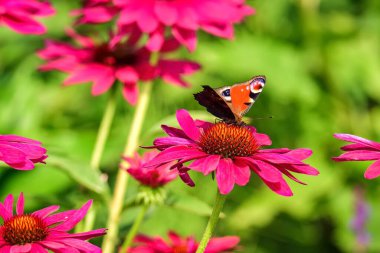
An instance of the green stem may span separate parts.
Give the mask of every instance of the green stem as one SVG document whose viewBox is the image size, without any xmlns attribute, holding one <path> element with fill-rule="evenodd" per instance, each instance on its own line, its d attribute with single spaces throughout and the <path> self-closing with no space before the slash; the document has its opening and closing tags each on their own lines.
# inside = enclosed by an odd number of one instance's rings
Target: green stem
<svg viewBox="0 0 380 253">
<path fill-rule="evenodd" d="M 219 190 L 217 190 L 217 194 L 212 213 L 209 220 L 207 225 L 196 253 L 202 253 L 204 252 L 209 241 L 212 236 L 216 226 L 219 216 L 224 204 L 227 195 L 223 195 L 219 193 Z"/>
<path fill-rule="evenodd" d="M 92 155 L 90 163 L 91 168 L 96 171 L 99 171 L 101 158 L 104 150 L 105 144 L 108 138 L 111 126 L 114 118 L 116 106 L 115 89 L 111 89 L 108 99 L 106 107 L 104 112 L 102 118 L 98 131 L 95 144 Z M 94 207 L 90 209 L 84 220 L 84 230 L 82 231 L 87 231 L 91 230 L 95 221 L 96 215 L 96 210 Z"/>
<path fill-rule="evenodd" d="M 114 252 L 115 246 L 117 241 L 119 220 L 122 209 L 129 176 L 123 168 L 128 167 L 128 163 L 123 160 L 121 160 L 116 180 L 114 191 L 113 198 L 109 207 L 109 216 L 107 224 L 108 231 L 103 243 L 102 248 L 104 253 L 109 253 Z M 125 149 L 122 156 L 132 156 L 138 146 L 138 142 L 143 123 L 149 102 L 152 86 L 152 82 L 147 82 L 142 85 L 142 88 L 133 118 L 132 123 L 130 130 L 126 143 Z"/>
<path fill-rule="evenodd" d="M 141 210 L 139 214 L 135 220 L 133 224 L 133 225 L 129 231 L 123 244 L 120 250 L 119 251 L 120 253 L 124 253 L 128 251 L 127 250 L 131 245 L 135 236 L 136 235 L 141 224 L 147 211 L 149 206 L 147 205 L 143 205 Z"/>
<path fill-rule="evenodd" d="M 112 122 L 114 117 L 116 105 L 115 93 L 114 89 L 112 89 L 109 96 L 107 103 L 106 108 L 103 115 L 98 132 L 96 141 L 92 155 L 91 162 L 91 168 L 95 170 L 99 170 L 100 165 L 100 161 L 103 153 L 106 141 L 109 135 L 110 130 Z"/>
</svg>

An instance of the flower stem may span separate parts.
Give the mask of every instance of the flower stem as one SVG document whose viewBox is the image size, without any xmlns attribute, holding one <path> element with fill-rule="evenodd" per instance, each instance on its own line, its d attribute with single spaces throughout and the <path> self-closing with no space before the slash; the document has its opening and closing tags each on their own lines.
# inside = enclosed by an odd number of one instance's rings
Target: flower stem
<svg viewBox="0 0 380 253">
<path fill-rule="evenodd" d="M 99 170 L 100 165 L 100 161 L 104 150 L 105 144 L 109 134 L 112 122 L 114 117 L 116 105 L 115 93 L 114 89 L 112 89 L 109 96 L 104 114 L 100 124 L 94 149 L 92 154 L 91 163 L 91 168 L 95 170 Z"/>
<path fill-rule="evenodd" d="M 122 209 L 123 203 L 124 198 L 128 182 L 129 174 L 124 171 L 124 169 L 119 169 L 116 180 L 114 191 L 113 198 L 109 207 L 109 216 L 107 224 L 108 232 L 105 238 L 102 246 L 103 250 L 103 253 L 109 253 L 114 252 L 115 245 L 117 240 L 119 220 Z M 132 156 L 136 149 L 138 145 L 138 140 L 149 102 L 150 95 L 152 87 L 152 83 L 143 83 L 142 88 L 133 118 L 132 123 L 128 137 L 126 143 L 125 149 L 122 156 Z M 123 168 L 127 166 L 126 162 L 123 160 L 121 160 L 119 168 Z"/>
<path fill-rule="evenodd" d="M 136 235 L 145 215 L 147 210 L 148 210 L 149 205 L 143 205 L 141 210 L 137 217 L 136 218 L 131 228 L 128 233 L 124 242 L 120 250 L 119 251 L 120 253 L 124 253 L 128 251 L 127 250 L 131 245 L 135 236 Z"/>
<path fill-rule="evenodd" d="M 219 190 L 217 190 L 217 194 L 212 212 L 212 213 L 209 220 L 207 225 L 196 253 L 202 253 L 204 252 L 209 241 L 215 229 L 219 216 L 224 204 L 227 195 L 223 195 L 219 193 Z"/>
</svg>

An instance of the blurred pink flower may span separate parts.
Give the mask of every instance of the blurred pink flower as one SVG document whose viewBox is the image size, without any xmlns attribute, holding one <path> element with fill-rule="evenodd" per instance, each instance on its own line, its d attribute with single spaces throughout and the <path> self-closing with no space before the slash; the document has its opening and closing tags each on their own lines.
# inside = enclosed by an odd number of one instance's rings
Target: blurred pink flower
<svg viewBox="0 0 380 253">
<path fill-rule="evenodd" d="M 380 143 L 365 139 L 361 137 L 353 135 L 340 133 L 338 134 L 334 134 L 334 137 L 341 140 L 354 143 L 355 144 L 349 144 L 345 146 L 341 147 L 341 148 L 345 153 L 337 157 L 333 157 L 332 159 L 339 162 L 344 161 L 366 161 L 375 160 L 375 162 L 370 166 L 368 168 L 365 172 L 364 177 L 367 179 L 372 179 L 378 177 L 380 174 Z"/>
<path fill-rule="evenodd" d="M 79 13 L 83 15 L 80 20 L 81 23 L 99 23 L 111 20 L 108 14 L 114 9 L 110 6 L 111 1 L 119 11 L 118 20 L 119 36 L 123 36 L 125 29 L 129 30 L 131 26 L 137 27 L 143 32 L 149 34 L 149 40 L 147 46 L 151 51 L 158 51 L 164 43 L 165 31 L 167 27 L 170 27 L 170 32 L 177 40 L 191 51 L 195 50 L 197 38 L 196 33 L 199 28 L 215 36 L 232 39 L 234 31 L 233 25 L 242 21 L 245 17 L 253 14 L 254 10 L 249 6 L 245 4 L 245 0 L 175 0 L 169 1 L 147 0 L 90 0 Z M 103 14 L 96 18 L 91 15 L 94 11 L 96 5 L 96 11 L 107 14 Z"/>
<path fill-rule="evenodd" d="M 47 157 L 46 153 L 46 149 L 42 147 L 40 142 L 34 140 L 19 136 L 13 135 L 0 135 L 0 160 L 4 162 L 11 167 L 20 170 L 30 170 L 34 168 L 34 163 L 44 163 L 44 161 Z"/>
<path fill-rule="evenodd" d="M 39 56 L 48 62 L 39 68 L 44 71 L 58 70 L 69 74 L 68 78 L 64 81 L 64 85 L 72 85 L 87 82 L 93 82 L 92 93 L 94 96 L 102 94 L 110 89 L 118 79 L 123 85 L 122 91 L 125 99 L 131 104 L 136 104 L 138 96 L 138 81 L 147 81 L 160 78 L 169 83 L 185 87 L 190 86 L 182 78 L 183 75 L 191 74 L 199 69 L 200 65 L 194 62 L 182 60 L 165 59 L 164 55 L 173 51 L 180 47 L 174 40 L 166 41 L 160 53 L 157 65 L 153 66 L 150 62 L 151 52 L 144 47 L 137 46 L 141 33 L 131 32 L 129 39 L 125 42 L 112 42 L 112 37 L 110 42 L 98 44 L 91 38 L 82 36 L 72 31 L 68 31 L 69 35 L 76 40 L 80 46 L 79 48 L 63 42 L 51 41 L 47 41 L 46 47 L 38 52 Z"/>
<path fill-rule="evenodd" d="M 13 205 L 14 199 L 12 194 L 8 195 L 4 201 L 4 203 L 0 203 L 0 215 L 3 219 L 3 223 L 0 227 L 0 252 L 4 253 L 21 252 L 35 252 L 48 253 L 48 250 L 58 253 L 67 252 L 77 252 L 90 253 L 101 252 L 100 248 L 86 241 L 86 240 L 106 234 L 106 229 L 100 229 L 79 233 L 69 234 L 68 231 L 74 228 L 76 224 L 82 220 L 86 214 L 92 203 L 91 199 L 78 210 L 70 210 L 59 213 L 51 214 L 58 210 L 60 206 L 50 206 L 29 214 L 24 213 L 24 195 L 21 193 L 18 199 L 16 207 L 16 214 L 13 213 Z"/>
<path fill-rule="evenodd" d="M 206 175 L 212 172 L 216 172 L 216 180 L 221 194 L 228 194 L 233 188 L 235 184 L 243 186 L 249 182 L 251 170 L 257 174 L 270 189 L 279 194 L 285 196 L 292 196 L 292 191 L 282 176 L 284 175 L 297 182 L 302 183 L 292 175 L 292 172 L 311 175 L 318 175 L 319 173 L 316 169 L 302 162 L 312 154 L 312 151 L 308 149 L 299 149 L 291 150 L 287 148 L 275 149 L 261 149 L 262 146 L 272 145 L 268 135 L 257 133 L 255 128 L 251 126 L 240 126 L 227 124 L 223 122 L 214 124 L 197 120 L 195 122 L 186 110 L 181 109 L 177 111 L 177 120 L 183 130 L 163 125 L 162 128 L 170 136 L 155 139 L 154 146 L 162 152 L 147 164 L 147 166 L 160 166 L 163 164 L 174 161 L 179 161 L 172 167 L 177 167 L 180 172 L 180 177 L 188 184 L 192 182 L 186 171 L 190 169 L 200 172 Z M 189 166 L 183 168 L 183 163 L 193 161 Z"/>
<path fill-rule="evenodd" d="M 99 23 L 108 22 L 113 19 L 113 17 L 117 14 L 119 10 L 118 8 L 114 6 L 110 0 L 85 0 L 83 6 L 83 8 L 76 10 L 72 12 L 73 15 L 80 16 L 80 18 L 78 21 L 79 24 L 83 24 L 90 23 L 88 24 Z"/>
<path fill-rule="evenodd" d="M 139 245 L 131 248 L 126 252 L 131 253 L 195 253 L 197 249 L 198 244 L 193 237 L 182 238 L 178 235 L 172 231 L 168 233 L 169 241 L 170 242 L 166 242 L 162 237 L 156 237 L 152 238 L 147 236 L 141 235 L 137 236 L 134 241 Z M 224 236 L 226 237 L 213 238 L 210 240 L 205 250 L 205 253 L 216 253 L 229 252 L 235 248 L 240 241 L 239 237 L 235 236 Z"/>
<path fill-rule="evenodd" d="M 127 157 L 123 158 L 131 165 L 127 171 L 130 175 L 142 184 L 150 187 L 155 188 L 160 187 L 166 184 L 175 179 L 178 175 L 178 171 L 169 168 L 173 165 L 173 163 L 169 163 L 153 168 L 146 168 L 145 164 L 154 158 L 158 153 L 158 151 L 151 151 L 147 152 L 141 157 L 136 153 L 134 157 Z"/>
<path fill-rule="evenodd" d="M 46 28 L 41 24 L 33 19 L 36 17 L 42 17 L 52 15 L 56 12 L 49 3 L 36 0 L 0 0 L 0 26 L 5 25 L 17 32 L 23 34 L 42 34 L 46 32 Z"/>
</svg>

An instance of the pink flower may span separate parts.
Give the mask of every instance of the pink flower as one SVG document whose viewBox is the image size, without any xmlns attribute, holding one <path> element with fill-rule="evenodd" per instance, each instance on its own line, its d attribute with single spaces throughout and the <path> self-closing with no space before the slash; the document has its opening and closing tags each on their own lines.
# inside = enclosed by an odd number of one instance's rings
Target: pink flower
<svg viewBox="0 0 380 253">
<path fill-rule="evenodd" d="M 40 142 L 34 140 L 19 136 L 13 135 L 0 135 L 0 160 L 4 162 L 11 167 L 20 170 L 30 170 L 34 168 L 34 163 L 44 163 L 44 161 L 47 157 L 46 153 L 46 149 L 42 147 Z"/>
<path fill-rule="evenodd" d="M 272 145 L 268 135 L 257 133 L 255 128 L 251 126 L 240 126 L 227 124 L 222 122 L 214 124 L 197 120 L 195 122 L 186 110 L 181 109 L 177 111 L 177 120 L 182 129 L 175 128 L 163 125 L 162 128 L 170 136 L 155 139 L 154 143 L 154 147 L 162 151 L 146 166 L 159 166 L 168 162 L 177 161 L 177 164 L 173 166 L 179 169 L 181 178 L 187 183 L 192 182 L 187 173 L 189 169 L 197 171 L 207 175 L 212 172 L 216 172 L 216 179 L 220 193 L 227 194 L 232 190 L 235 184 L 243 186 L 249 182 L 251 171 L 257 174 L 269 188 L 280 195 L 291 196 L 292 192 L 290 188 L 282 176 L 284 175 L 297 182 L 302 183 L 293 176 L 292 172 L 311 175 L 319 175 L 319 171 L 301 161 L 312 155 L 312 151 L 308 149 L 299 149 L 291 150 L 287 148 L 275 149 L 261 149 L 262 146 Z M 189 166 L 183 167 L 184 162 L 194 161 Z"/>
<path fill-rule="evenodd" d="M 245 17 L 254 13 L 253 9 L 245 4 L 245 0 L 177 0 L 169 1 L 147 0 L 104 0 L 102 5 L 98 0 L 89 1 L 98 8 L 103 13 L 109 13 L 111 9 L 110 4 L 112 1 L 114 6 L 119 9 L 119 17 L 117 22 L 119 31 L 121 37 L 126 29 L 130 29 L 130 27 L 137 27 L 143 32 L 149 34 L 148 48 L 153 51 L 158 51 L 164 43 L 165 31 L 169 26 L 171 35 L 175 37 L 180 43 L 184 45 L 191 51 L 195 50 L 197 39 L 196 32 L 200 29 L 216 36 L 229 39 L 233 39 L 233 25 L 242 21 Z M 93 7 L 85 6 L 81 12 L 83 15 L 80 22 L 98 23 L 110 20 L 109 18 L 102 18 L 109 15 L 99 15 L 99 18 L 91 18 L 87 13 L 93 12 Z"/>
<path fill-rule="evenodd" d="M 99 23 L 108 22 L 113 19 L 113 17 L 118 14 L 119 9 L 112 5 L 112 4 L 110 0 L 86 0 L 82 9 L 76 10 L 71 13 L 74 15 L 81 16 L 81 17 L 78 21 L 79 24 L 83 24 L 90 23 L 88 24 Z"/>
<path fill-rule="evenodd" d="M 42 34 L 46 32 L 46 28 L 41 24 L 34 20 L 35 17 L 40 17 L 52 15 L 56 13 L 49 3 L 45 2 L 41 2 L 37 0 L 0 0 L 0 26 L 5 25 L 17 32 L 23 34 Z"/>
<path fill-rule="evenodd" d="M 137 81 L 147 81 L 160 78 L 169 83 L 185 87 L 189 85 L 182 78 L 183 75 L 191 74 L 200 68 L 200 65 L 194 62 L 188 61 L 166 59 L 164 55 L 177 49 L 179 45 L 172 40 L 166 41 L 161 51 L 159 60 L 155 66 L 150 63 L 151 53 L 144 47 L 136 46 L 141 34 L 132 31 L 128 40 L 122 43 L 118 42 L 113 46 L 114 42 L 101 43 L 97 43 L 91 38 L 82 36 L 77 34 L 73 31 L 69 31 L 69 35 L 75 39 L 80 46 L 79 48 L 63 42 L 47 41 L 46 46 L 43 50 L 39 51 L 38 56 L 48 61 L 39 68 L 45 71 L 54 70 L 58 70 L 69 74 L 68 78 L 64 81 L 64 85 L 72 85 L 87 82 L 93 82 L 92 93 L 94 96 L 102 94 L 107 91 L 114 85 L 116 80 L 119 80 L 123 86 L 122 90 L 124 97 L 129 103 L 133 104 L 137 103 L 138 93 Z"/>
<path fill-rule="evenodd" d="M 353 144 L 349 144 L 341 148 L 345 153 L 337 157 L 331 158 L 334 160 L 339 162 L 344 161 L 366 161 L 375 160 L 375 162 L 370 166 L 368 168 L 365 172 L 364 177 L 367 179 L 372 179 L 378 177 L 380 174 L 380 143 L 365 139 L 358 136 L 347 134 L 334 134 L 334 137 L 341 140 L 354 143 Z"/>
<path fill-rule="evenodd" d="M 145 164 L 154 158 L 158 153 L 158 151 L 151 151 L 147 152 L 141 157 L 136 153 L 134 157 L 126 157 L 124 158 L 130 165 L 129 169 L 127 169 L 127 172 L 138 181 L 142 184 L 150 187 L 155 188 L 160 187 L 170 182 L 175 179 L 178 175 L 178 171 L 169 169 L 174 163 L 168 163 L 158 167 L 154 168 L 149 168 L 145 167 Z"/>
<path fill-rule="evenodd" d="M 152 238 L 144 235 L 140 235 L 135 238 L 135 243 L 139 245 L 131 248 L 126 252 L 131 253 L 195 253 L 197 249 L 198 244 L 193 237 L 182 238 L 174 232 L 169 232 L 168 235 L 170 242 L 165 242 L 164 238 L 158 237 Z M 205 253 L 216 253 L 229 252 L 236 247 L 240 240 L 238 236 L 225 236 L 227 237 L 212 238 L 209 242 L 205 250 Z"/>
<path fill-rule="evenodd" d="M 92 203 L 91 199 L 79 209 L 66 211 L 59 213 L 51 214 L 59 209 L 59 206 L 50 206 L 29 214 L 24 213 L 24 195 L 21 193 L 18 199 L 16 207 L 16 214 L 13 213 L 13 205 L 14 199 L 12 194 L 8 195 L 4 201 L 4 203 L 0 203 L 0 215 L 3 219 L 3 223 L 0 227 L 0 252 L 5 253 L 20 252 L 29 253 L 27 252 L 35 253 L 39 252 L 44 253 L 48 253 L 48 250 L 58 253 L 65 252 L 73 252 L 90 253 L 101 252 L 100 248 L 86 241 L 92 238 L 104 235 L 106 230 L 102 229 L 93 230 L 88 232 L 69 234 L 68 231 L 74 228 L 76 224 L 82 220 L 86 214 Z"/>
</svg>

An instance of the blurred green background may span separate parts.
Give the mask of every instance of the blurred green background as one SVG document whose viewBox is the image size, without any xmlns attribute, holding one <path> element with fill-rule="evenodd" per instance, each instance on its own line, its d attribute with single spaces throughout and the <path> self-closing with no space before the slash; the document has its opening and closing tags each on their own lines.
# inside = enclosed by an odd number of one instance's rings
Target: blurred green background
<svg viewBox="0 0 380 253">
<path fill-rule="evenodd" d="M 150 145 L 155 137 L 162 135 L 158 127 L 160 123 L 175 124 L 174 113 L 180 108 L 196 111 L 203 111 L 191 95 L 200 90 L 200 85 L 206 84 L 216 87 L 248 80 L 252 75 L 267 75 L 267 87 L 248 115 L 260 132 L 267 133 L 273 140 L 273 147 L 309 147 L 315 152 L 308 162 L 322 173 L 317 177 L 301 177 L 308 185 L 304 186 L 289 182 L 295 194 L 289 199 L 274 194 L 255 176 L 246 187 L 236 187 L 228 198 L 224 210 L 226 216 L 219 224 L 216 235 L 239 235 L 242 241 L 239 252 L 364 252 L 357 249 L 355 236 L 349 224 L 355 213 L 354 187 L 360 185 L 371 208 L 368 230 L 371 235 L 368 252 L 380 252 L 380 223 L 379 178 L 368 182 L 362 177 L 368 162 L 336 164 L 329 157 L 340 155 L 339 148 L 343 143 L 332 138 L 334 132 L 347 132 L 380 141 L 380 19 L 380 2 L 376 0 L 292 0 L 259 0 L 247 2 L 256 9 L 256 14 L 237 27 L 234 41 L 228 41 L 199 32 L 199 43 L 194 55 L 182 50 L 178 56 L 199 62 L 203 66 L 203 70 L 187 79 L 194 85 L 188 90 L 162 83 L 155 85 L 142 133 L 141 145 Z M 0 33 L 0 133 L 20 135 L 41 140 L 51 153 L 58 153 L 81 162 L 70 165 L 76 178 L 81 177 L 83 165 L 89 163 L 97 130 L 108 94 L 92 98 L 89 84 L 62 88 L 61 83 L 66 75 L 56 72 L 42 73 L 36 70 L 42 62 L 34 53 L 43 47 L 43 38 L 67 39 L 62 30 L 74 21 L 67 13 L 80 5 L 71 1 L 56 1 L 52 3 L 58 11 L 57 16 L 44 20 L 50 31 L 43 36 L 22 36 L 2 27 Z M 26 206 L 31 210 L 52 204 L 60 204 L 63 209 L 78 207 L 89 198 L 95 198 L 95 204 L 101 214 L 106 212 L 101 199 L 73 180 L 64 171 L 49 163 L 49 158 L 46 165 L 38 165 L 35 171 L 19 172 L 5 168 L 0 171 L 0 193 L 2 201 L 8 193 L 19 194 L 20 190 L 26 194 Z M 178 180 L 169 185 L 169 206 L 152 208 L 140 231 L 150 235 L 164 235 L 171 228 L 183 235 L 195 235 L 199 240 L 205 226 L 207 213 L 215 195 L 215 182 L 196 173 L 191 173 L 197 187 L 191 189 Z M 127 104 L 119 92 L 116 116 L 102 162 L 101 168 L 112 184 L 134 109 Z M 122 230 L 126 231 L 138 208 L 130 208 L 123 215 Z M 129 200 L 137 193 L 137 183 L 131 182 L 128 192 Z M 105 215 L 98 215 L 96 227 L 105 226 Z"/>
</svg>

